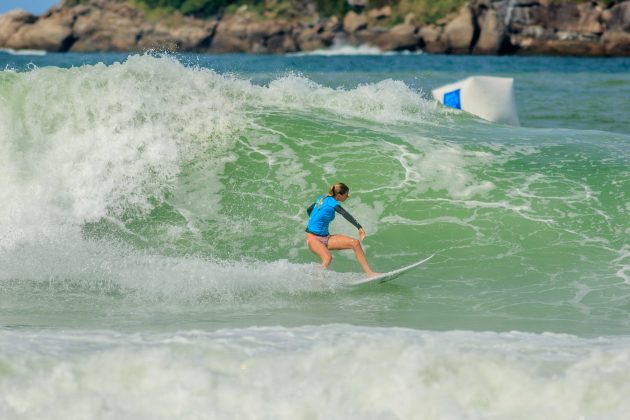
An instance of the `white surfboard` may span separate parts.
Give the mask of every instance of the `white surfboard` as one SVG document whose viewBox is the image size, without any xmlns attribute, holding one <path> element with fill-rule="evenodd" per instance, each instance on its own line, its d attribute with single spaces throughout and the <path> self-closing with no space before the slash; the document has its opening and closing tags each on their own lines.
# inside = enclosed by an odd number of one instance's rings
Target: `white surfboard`
<svg viewBox="0 0 630 420">
<path fill-rule="evenodd" d="M 370 277 L 366 277 L 350 283 L 351 286 L 357 286 L 372 283 L 380 283 L 387 282 L 393 280 L 397 278 L 403 274 L 419 266 L 427 261 L 432 258 L 436 254 L 432 254 L 432 255 L 422 260 L 401 268 L 385 273 Z"/>
</svg>

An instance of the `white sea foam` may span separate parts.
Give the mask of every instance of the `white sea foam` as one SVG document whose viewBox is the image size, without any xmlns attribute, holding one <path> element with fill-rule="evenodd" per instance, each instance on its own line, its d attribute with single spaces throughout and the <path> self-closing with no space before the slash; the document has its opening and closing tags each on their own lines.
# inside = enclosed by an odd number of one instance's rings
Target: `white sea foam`
<svg viewBox="0 0 630 420">
<path fill-rule="evenodd" d="M 414 54 L 422 54 L 422 51 L 416 51 L 412 52 L 408 50 L 399 52 L 395 51 L 383 51 L 376 46 L 368 44 L 364 44 L 356 46 L 350 45 L 343 40 L 337 38 L 333 41 L 333 45 L 327 48 L 306 52 L 291 53 L 286 55 L 293 56 L 356 56 L 360 55 L 362 56 L 367 55 L 372 56 L 377 55 L 381 56 L 386 55 L 397 55 L 401 54 L 405 55 Z"/>
<path fill-rule="evenodd" d="M 497 160 L 494 155 L 487 153 L 471 153 L 461 146 L 453 143 L 439 142 L 423 138 L 408 138 L 409 142 L 419 148 L 420 152 L 412 153 L 404 146 L 399 146 L 400 151 L 397 157 L 404 169 L 405 173 L 404 184 L 415 187 L 418 193 L 422 193 L 428 190 L 445 191 L 455 199 L 469 199 L 475 196 L 483 195 L 493 190 L 496 186 L 490 181 L 477 180 L 473 172 L 474 168 L 492 165 Z"/>
<path fill-rule="evenodd" d="M 10 48 L 0 48 L 0 53 L 6 53 L 12 55 L 24 55 L 43 56 L 47 54 L 48 53 L 44 50 L 28 49 L 22 49 L 18 50 Z"/>
<path fill-rule="evenodd" d="M 142 213 L 152 209 L 151 199 L 160 200 L 181 169 L 182 163 L 204 151 L 213 151 L 219 160 L 231 133 L 240 127 L 239 114 L 231 102 L 207 89 L 220 78 L 214 72 L 187 70 L 179 63 L 167 58 L 131 57 L 125 64 L 101 65 L 64 70 L 51 68 L 39 69 L 22 74 L 11 87 L 11 95 L 0 104 L 0 118 L 3 138 L 7 139 L 2 150 L 1 187 L 2 201 L 7 204 L 0 212 L 0 231 L 4 236 L 3 247 L 25 241 L 57 236 L 60 232 L 108 216 L 130 211 Z"/>
<path fill-rule="evenodd" d="M 630 284 L 630 245 L 625 243 L 618 252 L 618 257 L 612 262 L 619 268 L 616 274 L 618 277 L 622 279 L 625 284 Z"/>
<path fill-rule="evenodd" d="M 338 43 L 333 44 L 330 48 L 314 50 L 316 51 L 293 53 L 287 55 L 302 56 L 343 56 L 366 55 L 384 55 L 389 54 L 382 51 L 377 47 L 365 44 L 358 46 L 354 46 Z"/>
<path fill-rule="evenodd" d="M 214 332 L 193 331 L 168 334 L 98 332 L 0 331 L 0 365 L 3 371 L 0 386 L 0 415 L 4 418 L 100 418 L 107 419 L 182 418 L 357 419 L 374 418 L 433 419 L 490 418 L 530 419 L 544 417 L 558 419 L 593 418 L 624 419 L 630 409 L 628 371 L 630 367 L 630 341 L 627 337 L 586 339 L 566 335 L 509 333 L 435 332 L 333 325 L 320 327 L 231 329 Z"/>
<path fill-rule="evenodd" d="M 0 274 L 0 287 L 15 282 L 23 282 L 25 291 L 29 284 L 52 284 L 54 288 L 72 287 L 86 294 L 97 294 L 119 293 L 129 299 L 144 303 L 155 302 L 171 302 L 178 305 L 188 302 L 197 305 L 205 305 L 209 302 L 231 304 L 252 301 L 264 302 L 271 297 L 337 290 L 360 274 L 344 274 L 321 270 L 317 264 L 305 264 L 291 263 L 286 260 L 263 262 L 251 260 L 220 261 L 199 257 L 170 257 L 138 251 L 124 245 L 104 242 L 60 240 L 54 243 L 44 241 L 40 244 L 31 243 L 28 247 L 3 252 L 0 256 L 2 267 Z"/>
</svg>

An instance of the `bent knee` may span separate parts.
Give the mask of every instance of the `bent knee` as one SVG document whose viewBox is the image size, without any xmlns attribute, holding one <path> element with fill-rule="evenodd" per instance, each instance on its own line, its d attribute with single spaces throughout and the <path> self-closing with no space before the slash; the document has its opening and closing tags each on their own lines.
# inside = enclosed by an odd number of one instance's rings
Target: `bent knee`
<svg viewBox="0 0 630 420">
<path fill-rule="evenodd" d="M 332 261 L 332 256 L 328 255 L 329 256 L 325 256 L 321 257 L 322 260 L 322 264 L 327 267 Z"/>
<path fill-rule="evenodd" d="M 352 239 L 351 242 L 351 247 L 354 249 L 361 249 L 361 245 L 360 241 L 356 239 Z"/>
</svg>

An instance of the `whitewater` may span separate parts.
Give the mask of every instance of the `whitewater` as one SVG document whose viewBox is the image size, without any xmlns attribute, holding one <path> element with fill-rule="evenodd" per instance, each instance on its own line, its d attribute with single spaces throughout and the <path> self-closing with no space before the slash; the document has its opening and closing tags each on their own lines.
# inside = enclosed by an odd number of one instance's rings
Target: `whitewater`
<svg viewBox="0 0 630 420">
<path fill-rule="evenodd" d="M 630 324 L 630 136 L 626 113 L 630 106 L 630 60 L 361 54 L 356 55 L 232 56 L 77 54 L 14 55 L 0 52 L 0 276 L 0 417 L 9 419 L 160 418 L 360 419 L 623 418 L 629 410 Z M 436 253 L 422 268 L 388 284 L 349 288 L 347 284 L 363 275 L 351 252 L 336 253 L 330 271 L 322 271 L 305 244 L 306 208 L 335 181 L 349 184 L 352 197 L 343 205 L 360 221 L 368 235 L 363 244 L 373 269 L 387 271 Z M 494 124 L 441 107 L 429 95 L 430 89 L 474 73 L 514 77 L 521 128 Z M 330 230 L 354 236 L 356 229 L 339 217 Z"/>
</svg>

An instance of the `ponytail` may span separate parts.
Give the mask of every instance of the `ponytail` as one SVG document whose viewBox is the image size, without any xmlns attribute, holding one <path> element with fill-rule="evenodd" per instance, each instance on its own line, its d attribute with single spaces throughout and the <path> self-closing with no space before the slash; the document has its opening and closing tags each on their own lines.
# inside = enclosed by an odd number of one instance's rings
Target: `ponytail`
<svg viewBox="0 0 630 420">
<path fill-rule="evenodd" d="M 328 194 L 329 196 L 334 197 L 339 194 L 340 195 L 346 194 L 349 190 L 349 188 L 346 184 L 342 183 L 336 183 L 330 187 Z"/>
</svg>

